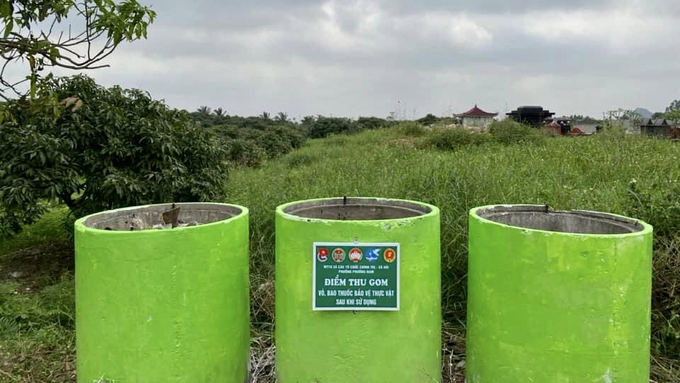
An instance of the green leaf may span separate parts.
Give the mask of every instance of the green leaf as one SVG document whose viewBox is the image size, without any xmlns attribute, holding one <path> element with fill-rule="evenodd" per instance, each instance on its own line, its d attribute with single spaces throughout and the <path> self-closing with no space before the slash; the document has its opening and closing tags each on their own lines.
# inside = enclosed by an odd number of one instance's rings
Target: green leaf
<svg viewBox="0 0 680 383">
<path fill-rule="evenodd" d="M 3 37 L 4 38 L 6 39 L 12 31 L 13 29 L 14 24 L 14 20 L 11 18 L 8 19 L 7 24 L 4 30 Z"/>
<path fill-rule="evenodd" d="M 50 53 L 50 57 L 49 57 L 52 64 L 52 65 L 56 64 L 57 59 L 60 57 L 60 53 L 59 49 L 53 46 L 51 46 L 49 51 Z"/>
<path fill-rule="evenodd" d="M 7 18 L 11 17 L 13 9 L 10 1 L 2 1 L 0 4 L 0 17 L 3 18 Z"/>
</svg>

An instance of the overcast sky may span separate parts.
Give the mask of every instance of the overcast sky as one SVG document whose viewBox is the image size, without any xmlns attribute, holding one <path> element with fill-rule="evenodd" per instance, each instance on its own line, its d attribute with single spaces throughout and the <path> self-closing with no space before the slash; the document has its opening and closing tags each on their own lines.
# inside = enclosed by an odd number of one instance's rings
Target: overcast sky
<svg viewBox="0 0 680 383">
<path fill-rule="evenodd" d="M 112 67 L 88 73 L 103 84 L 146 89 L 156 98 L 163 98 L 170 106 L 192 110 L 200 106 L 221 107 L 231 114 L 248 115 L 284 111 L 293 117 L 315 114 L 356 117 L 362 115 L 387 116 L 391 111 L 404 118 L 420 117 L 428 113 L 443 115 L 465 111 L 476 103 L 484 110 L 503 113 L 522 105 L 540 105 L 559 114 L 587 114 L 599 118 L 606 109 L 643 107 L 660 112 L 674 99 L 680 99 L 680 0 L 504 0 L 336 1 L 276 0 L 258 1 L 236 0 L 138 0 L 158 11 L 157 22 L 150 27 L 148 40 L 124 45 L 108 60 Z"/>
</svg>

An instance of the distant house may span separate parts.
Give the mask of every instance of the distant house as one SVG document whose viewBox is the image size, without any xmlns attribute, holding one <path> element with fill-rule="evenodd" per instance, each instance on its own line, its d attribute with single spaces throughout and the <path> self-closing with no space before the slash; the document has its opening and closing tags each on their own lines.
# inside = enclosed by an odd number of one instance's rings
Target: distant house
<svg viewBox="0 0 680 383">
<path fill-rule="evenodd" d="M 579 134 L 587 134 L 585 135 L 595 134 L 600 126 L 599 124 L 582 124 L 578 123 L 580 124 L 574 124 L 572 128 L 572 133 Z"/>
<path fill-rule="evenodd" d="M 544 129 L 558 135 L 566 135 L 570 133 L 572 129 L 571 122 L 571 118 L 564 116 L 560 117 L 550 117 L 545 119 L 544 122 L 545 126 Z"/>
<path fill-rule="evenodd" d="M 455 114 L 456 117 L 460 118 L 463 126 L 468 127 L 482 127 L 486 128 L 492 122 L 494 117 L 498 115 L 498 113 L 490 113 L 485 111 L 481 109 L 475 104 L 473 108 L 463 113 Z"/>
<path fill-rule="evenodd" d="M 666 119 L 644 119 L 640 125 L 640 133 L 651 136 L 661 136 L 665 137 L 670 136 L 671 126 Z"/>
<path fill-rule="evenodd" d="M 545 119 L 553 116 L 555 113 L 548 110 L 544 110 L 541 106 L 522 106 L 511 112 L 506 113 L 509 117 L 518 122 L 539 127 L 543 126 Z"/>
</svg>

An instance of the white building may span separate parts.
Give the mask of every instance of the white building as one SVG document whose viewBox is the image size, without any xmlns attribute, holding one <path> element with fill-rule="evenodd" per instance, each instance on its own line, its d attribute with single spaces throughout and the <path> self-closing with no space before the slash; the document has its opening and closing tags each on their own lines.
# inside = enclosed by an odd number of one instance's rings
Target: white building
<svg viewBox="0 0 680 383">
<path fill-rule="evenodd" d="M 455 116 L 461 119 L 463 126 L 468 127 L 481 127 L 486 128 L 493 121 L 494 117 L 498 115 L 498 113 L 490 113 L 482 110 L 475 105 L 473 108 L 465 112 L 460 114 L 456 114 Z"/>
</svg>

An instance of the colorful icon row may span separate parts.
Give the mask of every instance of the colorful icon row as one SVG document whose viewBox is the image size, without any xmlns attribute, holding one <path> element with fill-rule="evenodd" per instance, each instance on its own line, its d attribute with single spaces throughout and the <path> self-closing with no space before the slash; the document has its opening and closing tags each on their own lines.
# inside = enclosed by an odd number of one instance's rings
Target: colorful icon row
<svg viewBox="0 0 680 383">
<path fill-rule="evenodd" d="M 376 262 L 380 257 L 380 251 L 383 249 L 377 248 L 367 250 L 365 255 L 360 248 L 352 248 L 349 252 L 349 260 L 354 263 L 360 262 L 363 258 L 370 262 Z M 328 248 L 317 248 L 317 259 L 321 262 L 325 262 L 331 257 L 335 262 L 340 263 L 344 261 L 346 257 L 346 251 L 342 248 L 334 248 L 330 254 Z M 386 263 L 390 263 L 394 262 L 396 258 L 396 252 L 393 248 L 386 248 L 383 252 L 382 256 Z"/>
</svg>

